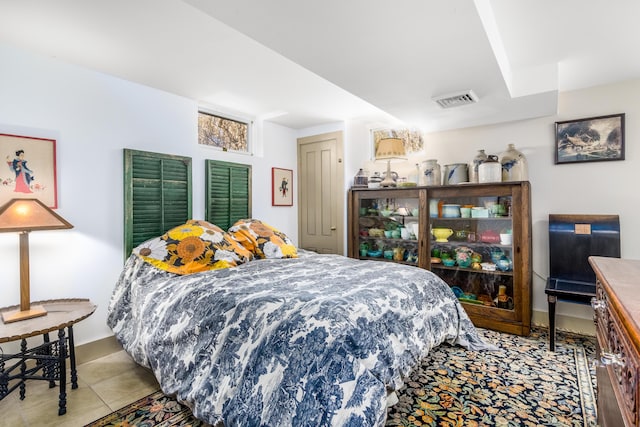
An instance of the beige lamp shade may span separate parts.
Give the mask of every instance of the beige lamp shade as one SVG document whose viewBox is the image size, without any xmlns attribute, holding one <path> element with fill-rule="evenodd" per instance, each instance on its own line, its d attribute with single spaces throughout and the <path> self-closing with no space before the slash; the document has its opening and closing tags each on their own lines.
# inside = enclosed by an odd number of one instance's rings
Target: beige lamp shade
<svg viewBox="0 0 640 427">
<path fill-rule="evenodd" d="M 30 300 L 29 255 L 29 245 L 28 238 L 29 232 L 36 230 L 44 230 L 67 229 L 74 228 L 71 224 L 54 212 L 47 206 L 37 199 L 12 199 L 0 208 L 0 232 L 19 232 L 20 240 L 20 309 L 2 312 L 2 318 L 5 323 L 20 321 L 46 315 L 46 310 L 41 306 L 32 306 Z"/>
<path fill-rule="evenodd" d="M 384 138 L 379 140 L 378 144 L 376 148 L 375 157 L 377 161 L 383 160 L 387 160 L 387 169 L 385 179 L 380 184 L 381 187 L 395 187 L 396 183 L 392 176 L 390 166 L 391 161 L 400 160 L 406 160 L 406 154 L 403 142 L 403 140 L 399 138 Z"/>
<path fill-rule="evenodd" d="M 399 138 L 384 138 L 380 139 L 376 148 L 375 156 L 376 160 L 394 160 L 392 159 L 405 160 L 406 158 L 406 154 L 404 146 L 403 140 Z"/>
<path fill-rule="evenodd" d="M 0 208 L 0 232 L 19 232 L 39 230 L 68 229 L 73 227 L 72 225 L 49 208 L 38 199 L 12 199 Z"/>
</svg>

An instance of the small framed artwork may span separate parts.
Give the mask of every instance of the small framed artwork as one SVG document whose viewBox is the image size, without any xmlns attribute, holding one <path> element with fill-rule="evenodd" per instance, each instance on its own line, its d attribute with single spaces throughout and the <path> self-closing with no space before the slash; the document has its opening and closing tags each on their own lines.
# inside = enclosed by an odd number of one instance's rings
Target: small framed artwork
<svg viewBox="0 0 640 427">
<path fill-rule="evenodd" d="M 274 168 L 272 170 L 272 206 L 292 206 L 293 204 L 292 186 L 293 182 L 293 171 L 288 169 Z"/>
<path fill-rule="evenodd" d="M 36 198 L 52 209 L 57 209 L 56 157 L 56 140 L 6 134 L 0 134 L 0 155 L 4 159 L 6 166 L 0 169 L 0 206 L 14 198 Z"/>
<path fill-rule="evenodd" d="M 555 123 L 555 136 L 556 144 L 555 163 L 560 164 L 599 161 L 624 160 L 625 154 L 624 150 L 625 124 L 625 113 L 619 114 L 564 121 Z"/>
</svg>

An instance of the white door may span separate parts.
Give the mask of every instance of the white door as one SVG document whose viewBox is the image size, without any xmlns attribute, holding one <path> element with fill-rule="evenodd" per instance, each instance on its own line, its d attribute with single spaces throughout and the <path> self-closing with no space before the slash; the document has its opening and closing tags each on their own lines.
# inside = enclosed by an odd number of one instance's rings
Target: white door
<svg viewBox="0 0 640 427">
<path fill-rule="evenodd" d="M 308 249 L 321 253 L 331 253 L 344 255 L 344 212 L 345 208 L 344 177 L 342 154 L 343 150 L 342 141 L 342 132 L 334 132 L 326 134 L 318 135 L 298 139 L 298 190 L 299 212 L 299 246 L 304 249 Z"/>
</svg>

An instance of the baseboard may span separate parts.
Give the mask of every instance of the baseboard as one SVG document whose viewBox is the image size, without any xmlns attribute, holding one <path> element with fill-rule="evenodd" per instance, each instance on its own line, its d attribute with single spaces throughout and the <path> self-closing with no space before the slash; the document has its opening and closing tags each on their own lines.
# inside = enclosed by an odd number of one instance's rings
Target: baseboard
<svg viewBox="0 0 640 427">
<path fill-rule="evenodd" d="M 121 345 L 113 335 L 105 338 L 80 345 L 77 345 L 75 350 L 76 358 L 76 363 L 80 364 L 88 362 L 108 355 L 122 350 L 123 349 Z"/>
<path fill-rule="evenodd" d="M 556 314 L 556 330 L 566 331 L 584 335 L 595 336 L 596 332 L 595 325 L 593 319 L 589 319 L 564 315 L 560 314 Z M 549 317 L 548 312 L 538 311 L 533 311 L 532 320 L 532 325 L 548 328 L 549 326 Z"/>
</svg>

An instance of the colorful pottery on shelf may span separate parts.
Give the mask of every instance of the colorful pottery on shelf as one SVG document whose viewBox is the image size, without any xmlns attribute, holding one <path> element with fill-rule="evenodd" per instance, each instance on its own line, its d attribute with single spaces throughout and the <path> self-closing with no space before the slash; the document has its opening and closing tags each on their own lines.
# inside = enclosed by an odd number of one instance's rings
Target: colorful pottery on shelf
<svg viewBox="0 0 640 427">
<path fill-rule="evenodd" d="M 445 218 L 459 218 L 461 215 L 460 209 L 460 205 L 458 204 L 443 204 L 442 217 Z"/>
<path fill-rule="evenodd" d="M 496 263 L 496 266 L 499 270 L 504 271 L 510 271 L 512 268 L 512 261 L 507 257 L 503 255 Z"/>
<path fill-rule="evenodd" d="M 446 259 L 442 259 L 442 263 L 446 266 L 450 267 L 454 266 L 456 262 L 454 259 L 450 258 L 444 258 Z"/>
<path fill-rule="evenodd" d="M 472 262 L 472 257 L 473 251 L 469 248 L 465 246 L 462 246 L 455 249 L 455 256 L 456 262 L 460 268 L 467 268 L 471 266 Z"/>
<path fill-rule="evenodd" d="M 432 231 L 433 236 L 436 238 L 436 242 L 448 242 L 448 238 L 454 233 L 452 229 L 446 228 L 433 228 Z"/>
</svg>

